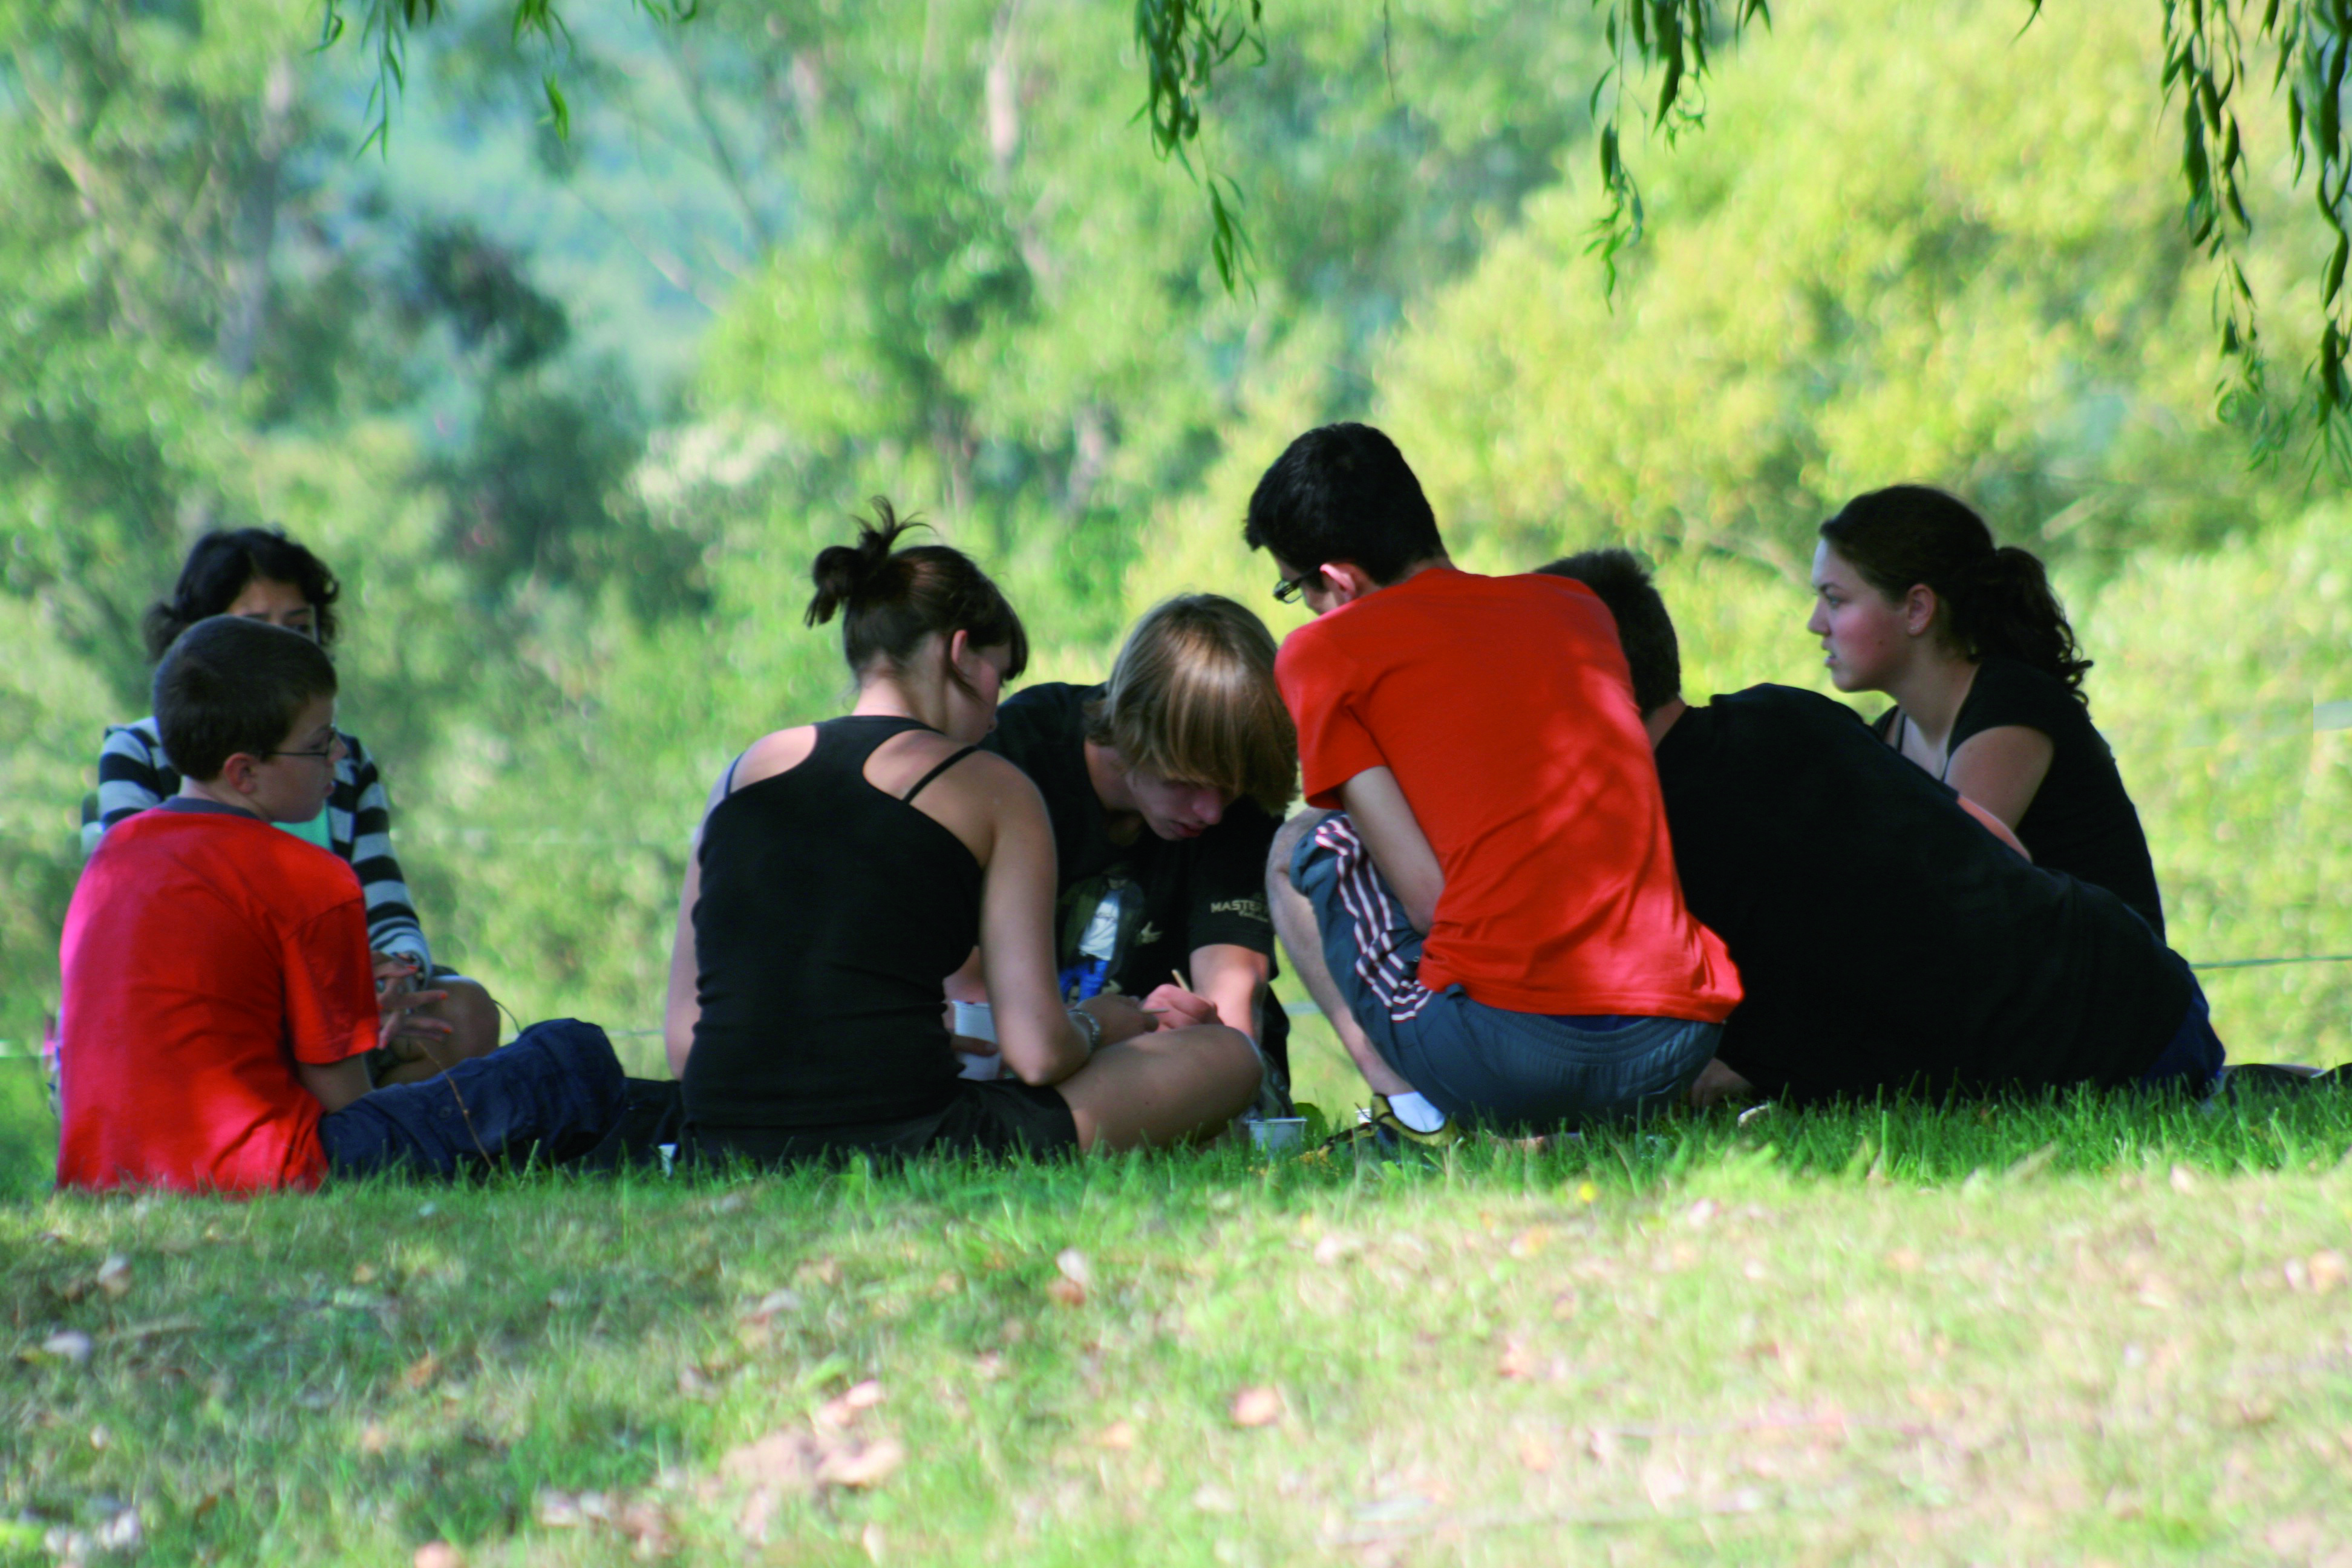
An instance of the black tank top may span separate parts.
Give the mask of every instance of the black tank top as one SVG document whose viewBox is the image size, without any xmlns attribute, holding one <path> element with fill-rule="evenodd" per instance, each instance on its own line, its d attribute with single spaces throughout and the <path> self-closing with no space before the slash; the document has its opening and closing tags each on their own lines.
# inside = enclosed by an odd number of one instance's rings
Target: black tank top
<svg viewBox="0 0 2352 1568">
<path fill-rule="evenodd" d="M 943 1020 L 942 983 L 977 945 L 982 869 L 961 838 L 908 801 L 949 764 L 931 771 L 902 800 L 877 788 L 863 774 L 867 758 L 887 739 L 925 726 L 908 718 L 846 717 L 818 723 L 813 752 L 796 767 L 734 790 L 709 812 L 699 847 L 700 894 L 693 915 L 700 1013 L 682 1083 L 686 1119 L 697 1128 L 806 1131 L 921 1117 L 940 1111 L 955 1095 L 960 1072 Z"/>
</svg>

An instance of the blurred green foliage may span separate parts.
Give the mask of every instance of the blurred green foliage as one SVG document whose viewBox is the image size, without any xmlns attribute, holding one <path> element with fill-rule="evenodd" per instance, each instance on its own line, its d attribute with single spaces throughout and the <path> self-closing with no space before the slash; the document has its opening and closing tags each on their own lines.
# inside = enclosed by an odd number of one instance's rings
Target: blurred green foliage
<svg viewBox="0 0 2352 1568">
<path fill-rule="evenodd" d="M 365 86 L 309 52 L 302 9 L 249 0 L 52 8 L 0 0 L 0 387 L 1 637 L 0 1038 L 26 1047 L 56 997 L 55 939 L 78 863 L 74 822 L 104 723 L 146 711 L 135 620 L 206 523 L 275 520 L 321 552 L 347 582 L 343 718 L 384 761 L 402 857 L 437 953 L 479 975 L 523 1017 L 572 1013 L 632 1030 L 656 1023 L 688 837 L 710 780 L 757 733 L 834 710 L 846 689 L 832 634 L 801 626 L 808 561 L 877 491 L 982 555 L 1031 622 L 1039 679 L 1093 679 L 1134 614 L 1187 587 L 1231 592 L 1287 630 L 1267 563 L 1237 540 L 1249 486 L 1292 434 L 1330 417 L 1376 417 L 1403 441 L 1465 563 L 1508 570 L 1600 539 L 1633 539 L 1662 557 L 1698 688 L 1816 677 L 1796 562 L 1817 519 L 1852 489 L 1907 477 L 1951 484 L 2059 564 L 2097 659 L 2092 696 L 2147 816 L 2182 948 L 2194 959 L 2352 949 L 2342 921 L 2346 760 L 2308 704 L 2352 696 L 2352 620 L 2326 565 L 2352 521 L 2214 423 L 2202 263 L 2179 232 L 2170 170 L 2131 92 L 2050 93 L 2048 79 L 2138 80 L 2155 49 L 2134 0 L 2054 8 L 2032 30 L 1898 0 L 1849 0 L 1793 14 L 1710 85 L 1709 131 L 1644 165 L 1652 211 L 1675 214 L 1622 268 L 1612 310 L 1585 255 L 1588 82 L 1602 58 L 1597 22 L 1507 0 L 1269 19 L 1266 66 L 1221 79 L 1204 150 L 1246 192 L 1256 291 L 1229 296 L 1213 272 L 1201 204 L 1129 129 L 1123 18 L 1069 2 L 711 13 L 687 31 L 583 26 L 571 140 L 549 136 L 536 70 L 500 27 L 436 37 L 387 157 L 357 162 Z M 2256 1056 L 2341 1057 L 2352 967 L 2234 972 L 2214 987 L 2223 1032 Z M 2248 260 L 2265 285 L 2305 278 L 2321 259 L 2268 237 Z M 2304 730 L 2260 737 L 2240 721 L 2302 702 Z"/>
</svg>

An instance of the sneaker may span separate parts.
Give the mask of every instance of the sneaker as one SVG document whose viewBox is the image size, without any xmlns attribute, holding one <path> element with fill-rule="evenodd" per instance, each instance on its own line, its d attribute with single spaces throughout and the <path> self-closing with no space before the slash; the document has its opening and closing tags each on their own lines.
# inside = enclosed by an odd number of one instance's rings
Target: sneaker
<svg viewBox="0 0 2352 1568">
<path fill-rule="evenodd" d="M 1448 1117 L 1438 1129 L 1424 1132 L 1411 1128 L 1395 1114 L 1385 1096 L 1375 1093 L 1371 1106 L 1357 1108 L 1355 1122 L 1337 1131 L 1324 1141 L 1323 1149 L 1352 1148 L 1360 1159 L 1394 1160 L 1410 1158 L 1427 1159 L 1437 1150 L 1460 1142 L 1464 1134 L 1457 1120 Z"/>
<path fill-rule="evenodd" d="M 2242 1091 L 2252 1090 L 2277 1093 L 2295 1093 L 2309 1088 L 2325 1076 L 2319 1068 L 2295 1064 L 2265 1063 L 2226 1064 L 2221 1070 L 2218 1093 L 2233 1098 Z"/>
</svg>

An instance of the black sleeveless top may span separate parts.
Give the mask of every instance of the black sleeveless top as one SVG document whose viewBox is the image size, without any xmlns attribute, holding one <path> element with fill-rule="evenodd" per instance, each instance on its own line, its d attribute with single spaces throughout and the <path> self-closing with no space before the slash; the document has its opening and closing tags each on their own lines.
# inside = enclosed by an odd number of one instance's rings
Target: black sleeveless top
<svg viewBox="0 0 2352 1568">
<path fill-rule="evenodd" d="M 799 766 L 736 789 L 709 810 L 699 844 L 700 891 L 693 917 L 700 1013 L 681 1086 L 687 1122 L 728 1144 L 730 1129 L 803 1132 L 903 1121 L 939 1113 L 956 1095 L 960 1071 L 943 1019 L 942 981 L 968 959 L 978 940 L 982 869 L 961 838 L 908 801 L 963 752 L 925 776 L 902 800 L 879 790 L 864 777 L 866 761 L 887 739 L 925 725 L 899 717 L 846 717 L 818 723 L 813 752 Z"/>
<path fill-rule="evenodd" d="M 1947 757 L 1974 735 L 1990 729 L 2014 725 L 2037 731 L 2051 740 L 2054 751 L 2047 773 L 2014 831 L 2038 865 L 2109 889 L 2139 913 L 2160 939 L 2165 931 L 2160 894 L 2146 836 L 2111 751 L 2083 704 L 2058 678 L 2019 661 L 1999 657 L 1982 659 L 1948 740 Z M 1898 707 L 1881 716 L 1874 727 L 1883 739 L 1895 735 L 1905 721 Z"/>
</svg>

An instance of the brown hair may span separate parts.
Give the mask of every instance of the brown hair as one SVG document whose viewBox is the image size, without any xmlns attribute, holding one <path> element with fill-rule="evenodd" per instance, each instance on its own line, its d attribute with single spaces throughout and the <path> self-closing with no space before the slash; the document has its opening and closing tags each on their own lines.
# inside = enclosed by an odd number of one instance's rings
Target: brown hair
<svg viewBox="0 0 2352 1568">
<path fill-rule="evenodd" d="M 152 696 L 159 736 L 173 767 L 184 776 L 206 784 L 220 776 L 229 757 L 241 753 L 265 758 L 282 743 L 306 702 L 337 693 L 337 680 L 331 661 L 317 643 L 299 633 L 247 618 L 216 615 L 188 628 L 166 650 L 153 677 Z"/>
<path fill-rule="evenodd" d="M 856 544 L 830 546 L 817 556 L 812 573 L 817 590 L 806 611 L 805 623 L 814 627 L 842 612 L 845 655 L 853 671 L 862 674 L 878 661 L 901 668 L 925 638 L 936 633 L 944 642 L 957 630 L 965 631 L 973 648 L 1008 647 L 1012 658 L 1004 678 L 1010 682 L 1024 670 L 1029 652 L 1025 628 L 996 584 L 965 553 L 943 544 L 894 549 L 899 536 L 922 523 L 917 519 L 899 520 L 887 498 L 873 498 L 874 521 L 861 521 Z"/>
<path fill-rule="evenodd" d="M 1996 546 L 1990 526 L 1970 506 L 1940 489 L 1917 485 L 1896 485 L 1858 496 L 1818 529 L 1820 535 L 1876 590 L 1898 603 L 1917 584 L 1934 589 L 1943 608 L 1941 630 L 1966 658 L 2003 657 L 2019 660 L 2059 679 L 2082 701 L 2081 682 L 2093 663 L 2084 657 L 2040 559 L 2020 547 Z"/>
<path fill-rule="evenodd" d="M 1104 694 L 1090 712 L 1087 739 L 1116 750 L 1126 763 L 1172 780 L 1198 782 L 1255 801 L 1278 818 L 1297 795 L 1297 752 L 1296 729 L 1274 680 L 1276 641 L 1256 616 L 1231 599 L 1202 593 L 1169 599 L 1139 619 L 1120 650 Z"/>
</svg>

